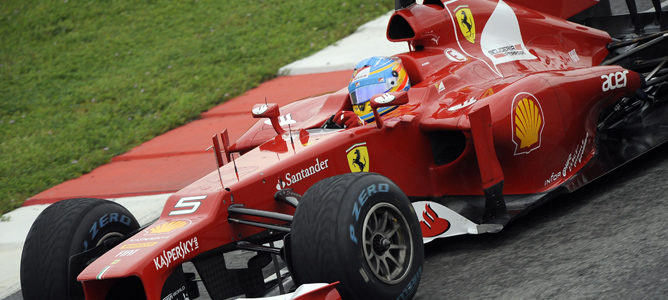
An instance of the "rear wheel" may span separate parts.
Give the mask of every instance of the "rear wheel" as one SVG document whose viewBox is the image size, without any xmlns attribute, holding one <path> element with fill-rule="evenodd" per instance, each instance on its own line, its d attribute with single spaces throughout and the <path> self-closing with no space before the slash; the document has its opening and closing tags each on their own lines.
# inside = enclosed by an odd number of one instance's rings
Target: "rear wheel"
<svg viewBox="0 0 668 300">
<path fill-rule="evenodd" d="M 421 275 L 423 259 L 423 246 L 421 233 L 414 210 L 407 197 L 393 182 L 381 175 L 372 173 L 349 173 L 325 179 L 311 187 L 303 196 L 297 208 L 292 224 L 290 243 L 291 257 L 295 279 L 299 284 L 315 282 L 342 282 L 336 287 L 345 299 L 407 299 L 412 297 L 416 291 Z"/>
<path fill-rule="evenodd" d="M 53 204 L 46 208 L 36 219 L 27 235 L 22 254 L 20 272 L 23 299 L 83 299 L 83 291 L 80 283 L 76 282 L 76 277 L 81 270 L 74 270 L 70 273 L 68 269 L 70 256 L 92 249 L 104 242 L 116 238 L 120 238 L 139 228 L 139 224 L 129 211 L 122 206 L 114 202 L 100 199 L 83 198 L 64 200 Z"/>
</svg>

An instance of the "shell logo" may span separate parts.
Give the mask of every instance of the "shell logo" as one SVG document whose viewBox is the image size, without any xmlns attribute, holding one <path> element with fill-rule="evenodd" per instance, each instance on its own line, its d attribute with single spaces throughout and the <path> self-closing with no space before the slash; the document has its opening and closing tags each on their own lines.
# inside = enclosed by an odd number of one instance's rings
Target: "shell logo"
<svg viewBox="0 0 668 300">
<path fill-rule="evenodd" d="M 150 234 L 160 234 L 167 233 L 180 228 L 184 227 L 189 224 L 189 222 L 184 220 L 179 220 L 175 221 L 172 221 L 158 225 L 155 226 L 149 229 Z"/>
<path fill-rule="evenodd" d="M 536 97 L 528 93 L 519 93 L 514 97 L 511 113 L 512 130 L 513 142 L 516 146 L 514 155 L 527 154 L 534 150 L 540 148 L 542 131 L 544 127 L 544 115 L 540 104 Z"/>
</svg>

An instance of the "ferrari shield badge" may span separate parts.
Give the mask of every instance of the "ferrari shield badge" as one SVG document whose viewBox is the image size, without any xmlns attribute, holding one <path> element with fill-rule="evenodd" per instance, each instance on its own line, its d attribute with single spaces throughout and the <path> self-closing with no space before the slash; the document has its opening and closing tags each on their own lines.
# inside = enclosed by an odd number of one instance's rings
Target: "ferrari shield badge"
<svg viewBox="0 0 668 300">
<path fill-rule="evenodd" d="M 350 147 L 346 152 L 347 158 L 351 172 L 369 172 L 369 157 L 367 148 L 366 143 L 359 143 Z"/>
<path fill-rule="evenodd" d="M 541 143 L 541 137 L 544 126 L 544 115 L 539 102 L 534 96 L 528 93 L 520 93 L 515 96 L 511 113 L 512 131 L 513 141 L 516 146 L 514 155 L 527 154 L 532 151 L 539 148 Z"/>
<path fill-rule="evenodd" d="M 474 19 L 471 10 L 468 8 L 461 8 L 455 12 L 456 17 L 459 24 L 460 29 L 464 37 L 471 43 L 475 43 L 476 32 Z"/>
</svg>

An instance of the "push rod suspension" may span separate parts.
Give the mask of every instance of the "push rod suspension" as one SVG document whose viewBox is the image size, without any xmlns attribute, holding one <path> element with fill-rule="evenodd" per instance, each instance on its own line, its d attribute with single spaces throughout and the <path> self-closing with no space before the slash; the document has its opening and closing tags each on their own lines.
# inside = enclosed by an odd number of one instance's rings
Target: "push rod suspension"
<svg viewBox="0 0 668 300">
<path fill-rule="evenodd" d="M 241 224 L 258 227 L 272 230 L 284 232 L 290 232 L 290 228 L 283 226 L 270 224 L 254 221 L 244 220 L 233 218 L 228 218 L 229 222 Z"/>
<path fill-rule="evenodd" d="M 293 218 L 293 216 L 286 214 L 274 212 L 255 209 L 244 208 L 240 206 L 234 205 L 228 206 L 228 213 L 233 214 L 247 215 L 268 218 L 282 221 L 291 222 Z"/>
</svg>

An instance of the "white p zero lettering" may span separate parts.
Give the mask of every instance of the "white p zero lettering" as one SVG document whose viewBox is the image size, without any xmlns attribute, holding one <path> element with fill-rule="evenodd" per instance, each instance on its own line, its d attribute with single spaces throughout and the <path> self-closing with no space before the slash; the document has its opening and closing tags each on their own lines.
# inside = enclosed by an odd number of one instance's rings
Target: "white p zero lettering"
<svg viewBox="0 0 668 300">
<path fill-rule="evenodd" d="M 627 82 L 627 78 L 626 74 L 630 71 L 624 70 L 626 71 L 620 71 L 607 74 L 601 75 L 601 79 L 603 79 L 602 87 L 602 91 L 604 92 L 624 87 L 626 87 Z"/>
<path fill-rule="evenodd" d="M 172 216 L 173 215 L 179 215 L 190 214 L 194 212 L 198 209 L 201 204 L 201 200 L 205 199 L 208 196 L 205 195 L 201 196 L 186 197 L 182 198 L 174 205 L 175 210 L 170 211 L 168 215 Z M 178 209 L 182 207 L 184 209 Z"/>
</svg>

